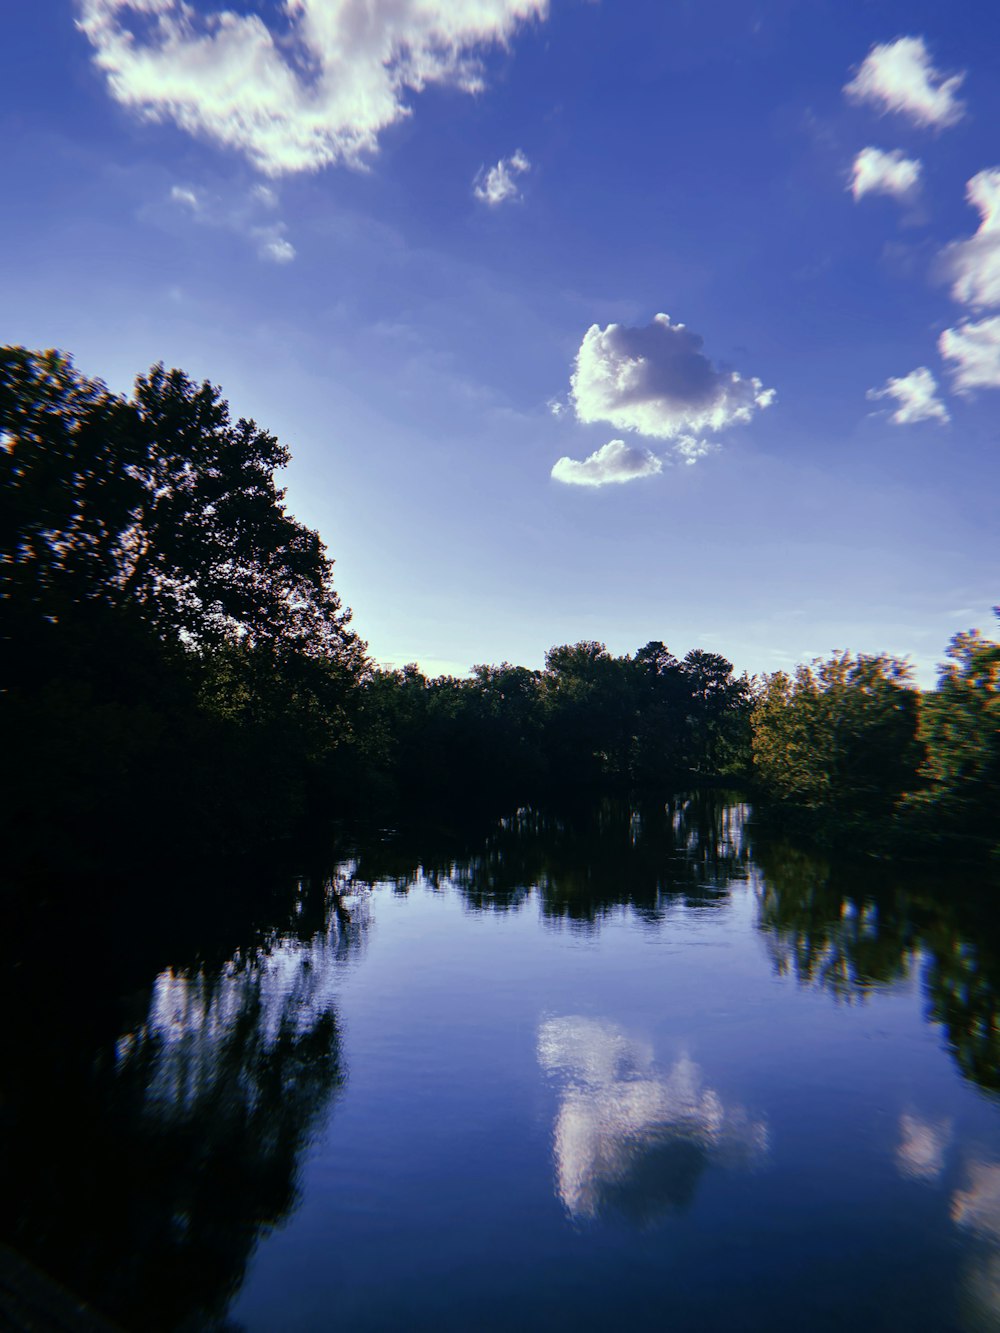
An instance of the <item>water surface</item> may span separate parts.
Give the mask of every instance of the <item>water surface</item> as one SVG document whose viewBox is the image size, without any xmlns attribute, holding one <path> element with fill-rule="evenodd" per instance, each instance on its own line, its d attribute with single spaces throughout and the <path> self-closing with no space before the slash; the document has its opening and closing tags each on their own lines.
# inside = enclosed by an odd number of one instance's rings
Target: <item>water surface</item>
<svg viewBox="0 0 1000 1333">
<path fill-rule="evenodd" d="M 330 874 L 297 884 L 283 918 L 249 933 L 222 957 L 174 960 L 109 1009 L 114 1031 L 95 1022 L 57 1071 L 25 1040 L 10 1115 L 19 1146 L 13 1243 L 128 1328 L 343 1329 L 967 1329 L 1000 1327 L 1000 1153 L 997 929 L 974 884 L 871 866 L 838 873 L 799 849 L 753 842 L 747 807 L 735 797 L 704 795 L 661 802 L 605 802 L 560 813 L 523 809 L 485 826 L 389 830 L 351 846 Z M 66 994 L 87 997 L 87 959 Z"/>
</svg>

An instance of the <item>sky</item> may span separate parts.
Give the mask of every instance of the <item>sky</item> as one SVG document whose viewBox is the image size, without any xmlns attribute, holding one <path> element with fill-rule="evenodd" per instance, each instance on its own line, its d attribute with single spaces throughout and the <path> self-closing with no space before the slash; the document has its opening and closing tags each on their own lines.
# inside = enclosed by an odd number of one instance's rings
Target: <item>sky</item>
<svg viewBox="0 0 1000 1333">
<path fill-rule="evenodd" d="M 159 360 L 220 386 L 233 411 L 274 432 L 294 454 L 284 480 L 290 512 L 321 533 L 335 562 L 335 583 L 377 661 L 461 675 L 475 663 L 508 661 L 539 667 L 550 645 L 596 638 L 620 655 L 658 638 L 679 656 L 695 646 L 726 654 L 738 671 L 771 672 L 837 649 L 905 655 L 928 685 L 953 633 L 977 626 L 993 634 L 1000 591 L 1000 6 L 976 0 L 552 0 L 232 0 L 36 0 L 6 5 L 0 18 L 0 149 L 4 186 L 0 288 L 3 341 L 69 351 L 81 371 L 120 391 Z"/>
</svg>

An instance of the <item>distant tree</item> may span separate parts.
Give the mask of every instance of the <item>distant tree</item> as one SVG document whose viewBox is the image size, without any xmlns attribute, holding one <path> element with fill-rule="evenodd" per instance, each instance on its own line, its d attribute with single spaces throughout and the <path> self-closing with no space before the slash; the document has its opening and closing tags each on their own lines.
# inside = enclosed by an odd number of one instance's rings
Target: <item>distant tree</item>
<svg viewBox="0 0 1000 1333">
<path fill-rule="evenodd" d="M 640 783 L 668 784 L 686 775 L 689 768 L 688 745 L 689 687 L 681 664 L 662 641 L 650 641 L 635 652 L 633 659 L 633 675 L 638 696 L 638 711 L 632 767 L 633 776 Z"/>
<path fill-rule="evenodd" d="M 926 787 L 908 802 L 908 811 L 926 832 L 939 836 L 955 836 L 1000 848 L 997 820 L 1000 809 L 1000 642 L 990 640 L 974 629 L 952 638 L 936 689 L 923 695 L 918 735 L 927 752 L 921 771 Z"/>
<path fill-rule="evenodd" d="M 587 640 L 573 644 L 555 646 L 546 653 L 541 685 L 541 698 L 547 756 L 552 775 L 570 784 L 590 784 L 604 780 L 628 780 L 635 733 L 636 705 L 629 660 L 612 657 L 603 643 Z"/>
<path fill-rule="evenodd" d="M 752 715 L 754 773 L 759 783 L 775 800 L 842 819 L 884 817 L 903 793 L 913 787 L 921 751 L 916 739 L 918 692 L 909 685 L 909 665 L 887 655 L 867 656 L 841 653 L 798 667 L 793 678 L 779 672 L 765 679 Z"/>
<path fill-rule="evenodd" d="M 706 776 L 730 772 L 746 767 L 749 756 L 749 720 L 751 701 L 751 685 L 746 675 L 735 677 L 732 663 L 719 654 L 695 648 L 686 655 L 679 667 L 687 692 L 688 759 L 691 769 Z"/>
</svg>

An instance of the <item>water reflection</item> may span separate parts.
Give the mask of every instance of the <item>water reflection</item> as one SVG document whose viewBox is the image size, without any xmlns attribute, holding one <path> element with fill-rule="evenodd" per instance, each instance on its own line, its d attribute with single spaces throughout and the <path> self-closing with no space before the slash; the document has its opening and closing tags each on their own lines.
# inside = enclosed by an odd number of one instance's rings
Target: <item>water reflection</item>
<svg viewBox="0 0 1000 1333">
<path fill-rule="evenodd" d="M 910 977 L 918 939 L 912 922 L 885 893 L 884 883 L 870 887 L 856 871 L 847 883 L 835 876 L 828 861 L 801 849 L 779 844 L 756 849 L 756 863 L 761 873 L 758 881 L 759 923 L 777 973 L 792 974 L 805 984 L 820 986 L 844 1001 L 862 998 L 873 989 L 895 984 Z"/>
<path fill-rule="evenodd" d="M 563 1082 L 554 1132 L 554 1151 L 557 1193 L 570 1216 L 576 1220 L 593 1219 L 605 1212 L 618 1212 L 637 1224 L 648 1224 L 666 1212 L 684 1209 L 692 1202 L 701 1175 L 711 1164 L 748 1166 L 759 1160 L 767 1150 L 767 1130 L 764 1120 L 752 1120 L 740 1106 L 725 1106 L 716 1091 L 705 1086 L 701 1069 L 684 1055 L 664 1074 L 655 1069 L 651 1049 L 609 1022 L 575 1016 L 549 1019 L 539 1027 L 537 1050 L 540 1065 Z"/>
<path fill-rule="evenodd" d="M 915 1114 L 904 1112 L 899 1119 L 900 1140 L 896 1152 L 897 1169 L 904 1178 L 924 1183 L 932 1183 L 941 1176 L 945 1165 L 945 1156 L 952 1140 L 952 1123 L 950 1119 L 934 1121 L 926 1120 Z"/>
<path fill-rule="evenodd" d="M 479 829 L 400 829 L 381 839 L 367 841 L 356 854 L 358 880 L 369 885 L 390 883 L 401 893 L 421 884 L 455 887 L 474 911 L 514 911 L 536 900 L 546 921 L 590 927 L 627 907 L 651 924 L 663 920 L 677 902 L 725 902 L 730 884 L 748 878 L 751 855 L 747 830 L 748 806 L 734 793 L 702 791 L 664 800 L 608 798 L 550 809 L 523 807 Z"/>
<path fill-rule="evenodd" d="M 223 949 L 158 945 L 157 962 L 124 982 L 92 940 L 71 942 L 19 970 L 5 1012 L 15 1014 L 1 1128 L 17 1151 L 7 1155 L 0 1191 L 5 1239 L 129 1328 L 213 1327 L 262 1236 L 290 1216 L 309 1142 L 347 1078 L 337 1005 L 343 970 L 365 948 L 371 885 L 398 892 L 454 890 L 469 914 L 536 911 L 548 931 L 520 954 L 529 930 L 477 932 L 497 940 L 496 966 L 510 997 L 512 977 L 546 996 L 549 976 L 533 971 L 542 955 L 579 976 L 594 960 L 594 1004 L 612 980 L 596 969 L 598 932 L 614 917 L 638 923 L 635 958 L 661 935 L 704 932 L 716 909 L 736 899 L 756 908 L 757 935 L 776 971 L 837 1000 L 868 1002 L 884 988 L 912 985 L 964 1075 L 986 1090 L 1000 1088 L 1000 926 L 993 897 L 878 866 L 844 868 L 782 843 L 755 845 L 746 805 L 726 793 L 704 793 L 665 802 L 616 800 L 552 810 L 520 809 L 490 824 L 381 832 L 358 841 L 333 877 L 301 881 L 281 900 L 278 924 L 264 930 L 231 923 Z M 768 1122 L 725 1099 L 689 1057 L 659 1068 L 650 1047 L 610 1021 L 574 1016 L 550 1018 L 537 1033 L 537 1058 L 559 1091 L 553 1131 L 555 1191 L 568 1217 L 578 1223 L 616 1214 L 642 1227 L 690 1205 L 706 1172 L 721 1167 L 753 1167 L 767 1152 Z M 908 1108 L 890 1150 L 903 1180 L 940 1190 L 939 1221 L 973 1253 L 967 1291 L 977 1320 L 1000 1320 L 1000 1165 L 980 1149 L 960 1182 L 949 1179 L 961 1122 Z M 444 1050 L 451 1037 L 449 996 L 442 995 L 424 1039 L 430 1051 Z M 628 930 L 617 930 L 607 956 L 611 967 L 627 968 Z M 761 1004 L 795 1004 L 791 988 L 764 983 Z M 392 955 L 402 968 L 421 966 L 418 940 Z M 413 1108 L 399 1096 L 400 1137 L 413 1131 Z M 740 940 L 740 966 L 757 968 L 757 947 Z M 738 997 L 747 975 L 738 970 L 718 983 Z M 562 936 L 565 926 L 590 933 L 583 949 Z M 446 930 L 483 925 L 451 912 Z M 590 1003 L 561 993 L 550 1002 L 572 1008 Z M 780 1052 L 783 1032 L 756 1035 Z M 745 918 L 727 913 L 728 939 Z"/>
<path fill-rule="evenodd" d="M 951 1217 L 958 1227 L 971 1234 L 975 1243 L 975 1249 L 964 1271 L 963 1294 L 967 1327 L 1000 1329 L 1000 1164 L 990 1161 L 972 1160 L 967 1165 L 967 1187 L 954 1192 L 951 1205 Z"/>
<path fill-rule="evenodd" d="M 8 1094 L 5 1120 L 19 1151 L 6 1180 L 9 1201 L 18 1208 L 12 1239 L 25 1254 L 128 1329 L 206 1328 L 220 1317 L 259 1238 L 286 1216 L 295 1201 L 300 1160 L 315 1125 L 346 1079 L 335 1003 L 339 964 L 364 941 L 368 907 L 363 900 L 344 901 L 341 884 L 329 880 L 318 886 L 300 883 L 291 897 L 293 928 L 270 932 L 218 964 L 166 967 L 131 1005 L 142 1017 L 114 1039 L 62 1061 L 58 1035 L 47 1033 Z M 71 977 L 63 1006 L 78 1005 L 87 993 L 79 977 Z"/>
<path fill-rule="evenodd" d="M 750 884 L 757 898 L 759 930 L 777 973 L 825 990 L 840 1001 L 862 1001 L 880 989 L 918 981 L 926 993 L 929 1016 L 942 1025 L 950 1049 L 964 1074 L 982 1087 L 1000 1090 L 1000 918 L 993 909 L 996 888 L 963 884 L 947 887 L 910 867 L 897 871 L 877 863 L 832 864 L 829 858 L 786 842 L 754 840 L 749 806 L 733 792 L 701 791 L 661 800 L 616 798 L 547 809 L 524 807 L 486 825 L 395 830 L 360 844 L 342 878 L 356 886 L 390 885 L 401 894 L 423 885 L 456 889 L 475 912 L 514 912 L 536 903 L 546 923 L 596 931 L 606 919 L 625 910 L 652 926 L 666 922 L 677 905 L 725 906 L 737 886 Z"/>
<path fill-rule="evenodd" d="M 825 989 L 839 1000 L 864 1000 L 876 990 L 918 979 L 926 997 L 928 1018 L 941 1025 L 948 1047 L 964 1075 L 984 1089 L 1000 1091 L 1000 919 L 995 909 L 997 886 L 960 883 L 944 886 L 911 867 L 894 871 L 878 865 L 832 867 L 828 860 L 779 842 L 754 847 L 759 926 L 777 973 L 794 975 L 800 983 Z"/>
</svg>

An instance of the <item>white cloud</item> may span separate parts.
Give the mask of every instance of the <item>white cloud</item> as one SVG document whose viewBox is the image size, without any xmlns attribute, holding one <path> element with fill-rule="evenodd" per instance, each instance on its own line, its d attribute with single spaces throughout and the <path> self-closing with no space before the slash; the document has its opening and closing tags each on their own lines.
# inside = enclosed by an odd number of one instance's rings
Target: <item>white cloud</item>
<svg viewBox="0 0 1000 1333">
<path fill-rule="evenodd" d="M 478 54 L 487 46 L 507 43 L 523 21 L 546 18 L 549 0 L 315 0 L 289 0 L 282 6 L 287 23 L 273 31 L 259 14 L 242 14 L 222 9 L 203 15 L 184 0 L 78 0 L 81 28 L 96 49 L 95 61 L 116 100 L 152 121 L 172 120 L 184 130 L 243 153 L 261 170 L 272 175 L 314 169 L 340 162 L 356 165 L 377 150 L 379 133 L 410 113 L 404 97 L 433 83 L 449 84 L 472 93 L 484 85 Z"/>
<path fill-rule="evenodd" d="M 481 168 L 474 182 L 474 196 L 491 207 L 495 207 L 505 202 L 512 202 L 522 198 L 516 178 L 530 170 L 530 162 L 519 148 L 508 158 L 499 160 L 491 169 Z"/>
<path fill-rule="evenodd" d="M 955 299 L 975 308 L 1000 306 L 1000 167 L 992 167 L 979 172 L 967 182 L 966 199 L 980 212 L 981 222 L 976 233 L 970 239 L 953 243 L 944 252 L 945 266 L 953 280 L 952 293 Z"/>
<path fill-rule="evenodd" d="M 607 422 L 617 428 L 661 439 L 708 430 L 715 431 L 750 419 L 756 410 L 769 406 L 774 398 L 774 390 L 764 390 L 760 380 L 716 368 L 701 351 L 704 340 L 681 324 L 673 324 L 666 314 L 658 314 L 648 326 L 639 329 L 611 323 L 604 329 L 592 324 L 582 340 L 571 379 L 571 394 L 578 418 L 584 422 Z"/>
<path fill-rule="evenodd" d="M 252 191 L 252 196 L 265 207 L 269 208 L 273 208 L 277 207 L 278 201 L 277 195 L 273 189 L 264 184 L 257 184 Z"/>
<path fill-rule="evenodd" d="M 170 202 L 190 211 L 193 218 L 200 224 L 229 231 L 246 238 L 255 244 L 258 257 L 266 261 L 282 264 L 292 261 L 296 256 L 296 250 L 287 237 L 287 225 L 281 220 L 261 221 L 261 209 L 266 209 L 272 216 L 279 203 L 276 193 L 267 187 L 256 187 L 240 198 L 226 202 L 209 196 L 189 186 L 174 185 L 170 192 Z"/>
<path fill-rule="evenodd" d="M 955 1223 L 991 1240 L 1000 1241 L 1000 1165 L 992 1162 L 973 1161 L 968 1164 L 969 1186 L 965 1191 L 955 1191 L 952 1199 L 951 1216 Z"/>
<path fill-rule="evenodd" d="M 175 186 L 172 187 L 170 196 L 173 201 L 187 206 L 196 212 L 200 211 L 201 206 L 201 202 L 196 192 L 189 187 Z"/>
<path fill-rule="evenodd" d="M 947 77 L 934 67 L 923 37 L 901 37 L 891 43 L 873 46 L 852 81 L 845 85 L 844 92 L 852 101 L 873 103 L 883 113 L 891 111 L 903 114 L 919 126 L 943 128 L 955 123 L 964 116 L 965 106 L 955 95 L 965 77 L 964 71 Z"/>
<path fill-rule="evenodd" d="M 1000 315 L 975 322 L 965 321 L 954 328 L 945 329 L 940 336 L 938 345 L 941 357 L 955 363 L 952 372 L 955 389 L 966 391 L 981 388 L 1000 388 Z"/>
<path fill-rule="evenodd" d="M 679 438 L 674 447 L 674 452 L 686 465 L 691 466 L 710 453 L 717 452 L 719 448 L 718 444 L 704 439 L 700 439 L 694 436 L 686 435 Z"/>
<path fill-rule="evenodd" d="M 296 250 L 284 235 L 286 228 L 282 222 L 274 226 L 256 228 L 252 231 L 258 241 L 258 256 L 263 259 L 282 264 L 292 261 L 296 256 Z"/>
<path fill-rule="evenodd" d="M 859 152 L 853 164 L 850 189 L 856 201 L 868 194 L 887 194 L 899 199 L 906 199 L 915 193 L 919 185 L 922 165 L 919 160 L 906 158 L 900 150 L 884 151 L 874 147 L 866 147 Z"/>
<path fill-rule="evenodd" d="M 581 462 L 567 457 L 560 458 L 553 467 L 551 474 L 555 480 L 568 484 L 597 487 L 612 483 L 621 483 L 647 476 L 654 475 L 662 471 L 662 461 L 646 449 L 627 445 L 621 439 L 610 441 Z"/>
<path fill-rule="evenodd" d="M 938 385 L 931 371 L 925 367 L 919 367 L 906 375 L 888 379 L 881 388 L 868 390 L 867 397 L 872 400 L 888 398 L 894 399 L 899 405 L 890 418 L 896 425 L 911 424 L 927 420 L 949 421 L 950 417 L 945 405 L 938 396 Z"/>
</svg>

